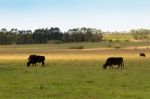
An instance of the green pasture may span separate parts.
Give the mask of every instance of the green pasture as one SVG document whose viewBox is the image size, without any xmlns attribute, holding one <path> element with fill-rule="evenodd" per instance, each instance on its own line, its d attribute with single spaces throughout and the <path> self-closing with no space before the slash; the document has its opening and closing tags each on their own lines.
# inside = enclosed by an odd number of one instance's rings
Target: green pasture
<svg viewBox="0 0 150 99">
<path fill-rule="evenodd" d="M 19 45 L 14 48 L 11 46 L 0 46 L 0 99 L 148 99 L 150 96 L 150 49 L 104 49 L 106 48 L 98 49 L 66 49 L 54 48 L 50 48 L 50 46 L 44 45 L 37 45 L 39 47 L 35 47 L 36 45 L 27 45 L 23 46 Z M 124 57 L 125 67 L 124 69 L 117 69 L 116 65 L 114 69 L 109 69 L 103 70 L 102 66 L 105 62 L 106 59 L 111 56 L 120 56 Z M 42 68 L 40 63 L 35 67 L 26 67 L 27 58 L 31 54 L 45 55 L 46 59 L 46 65 Z M 140 52 L 145 52 L 147 56 L 146 58 L 140 58 L 139 55 Z M 58 44 L 54 46 L 59 46 Z"/>
<path fill-rule="evenodd" d="M 49 50 L 52 49 L 72 49 L 70 48 L 75 47 L 84 46 L 82 47 L 86 49 L 89 48 L 87 49 L 92 48 L 115 48 L 116 46 L 120 46 L 121 48 L 134 47 L 140 47 L 144 46 L 146 48 L 148 46 L 150 46 L 150 42 L 149 41 L 143 42 L 138 42 L 122 41 L 111 41 L 113 42 L 105 41 L 102 41 L 98 42 L 82 42 L 68 43 L 52 44 L 53 43 L 47 44 L 31 44 L 27 45 L 29 44 L 25 45 L 8 45 L 0 46 L 0 50 L 5 50 L 9 49 L 11 50 L 20 49 L 18 50 L 22 49 L 26 49 L 28 50 L 33 49 L 37 49 L 35 50 L 40 49 L 40 50 L 43 49 Z"/>
</svg>

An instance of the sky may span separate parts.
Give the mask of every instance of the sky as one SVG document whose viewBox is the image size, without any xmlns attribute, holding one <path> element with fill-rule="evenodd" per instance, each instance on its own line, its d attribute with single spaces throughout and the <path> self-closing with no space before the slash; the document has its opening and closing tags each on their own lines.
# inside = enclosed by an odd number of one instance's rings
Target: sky
<svg viewBox="0 0 150 99">
<path fill-rule="evenodd" d="M 67 31 L 68 29 L 85 27 L 101 29 L 103 31 L 127 31 L 131 29 L 139 29 L 141 28 L 150 29 L 150 0 L 0 0 L 0 28 L 6 28 L 8 29 L 15 28 L 27 30 L 32 30 L 40 28 L 60 27 L 59 28 L 63 31 Z"/>
</svg>

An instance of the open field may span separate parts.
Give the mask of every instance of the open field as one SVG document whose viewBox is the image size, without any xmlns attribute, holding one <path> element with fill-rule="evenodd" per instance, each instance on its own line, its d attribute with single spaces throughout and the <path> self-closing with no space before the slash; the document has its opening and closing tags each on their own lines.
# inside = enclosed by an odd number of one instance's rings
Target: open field
<svg viewBox="0 0 150 99">
<path fill-rule="evenodd" d="M 146 49 L 144 48 L 140 49 L 128 48 L 123 49 L 101 48 L 95 47 L 91 49 L 66 49 L 66 47 L 61 48 L 59 47 L 50 47 L 46 45 L 35 45 L 37 46 L 30 45 L 20 46 L 0 46 L 0 99 L 148 99 L 150 96 L 150 53 L 150 49 Z M 120 56 L 124 57 L 125 67 L 123 70 L 113 69 L 102 70 L 102 66 L 107 58 L 111 56 Z M 46 67 L 41 67 L 39 63 L 37 67 L 26 67 L 27 57 L 31 54 L 46 55 Z M 139 52 L 145 52 L 148 57 L 139 59 Z M 60 46 L 59 44 L 54 46 Z M 143 46 L 148 46 L 147 44 Z"/>
<path fill-rule="evenodd" d="M 27 45 L 10 45 L 0 46 L 0 49 L 10 48 L 11 49 L 16 49 L 20 48 L 21 50 L 21 48 L 26 49 L 24 48 L 29 49 L 49 49 L 47 50 L 52 49 L 56 49 L 54 48 L 59 49 L 67 49 L 73 47 L 79 46 L 83 46 L 85 48 L 113 48 L 119 45 L 119 46 L 123 48 L 129 47 L 133 47 L 146 46 L 144 47 L 150 46 L 150 41 L 144 42 L 135 42 L 121 41 L 117 42 L 119 41 L 114 41 L 110 42 L 106 41 L 102 41 L 98 42 L 83 42 L 73 43 L 69 43 L 53 44 L 35 44 L 31 45 L 33 44 Z"/>
</svg>

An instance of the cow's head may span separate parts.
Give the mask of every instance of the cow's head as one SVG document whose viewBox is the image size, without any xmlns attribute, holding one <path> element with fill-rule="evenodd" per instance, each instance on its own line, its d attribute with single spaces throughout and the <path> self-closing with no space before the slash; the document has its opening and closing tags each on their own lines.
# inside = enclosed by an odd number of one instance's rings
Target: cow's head
<svg viewBox="0 0 150 99">
<path fill-rule="evenodd" d="M 27 67 L 31 66 L 30 65 L 30 62 L 27 62 Z"/>
<path fill-rule="evenodd" d="M 103 64 L 103 69 L 106 69 L 107 68 L 107 64 Z"/>
</svg>

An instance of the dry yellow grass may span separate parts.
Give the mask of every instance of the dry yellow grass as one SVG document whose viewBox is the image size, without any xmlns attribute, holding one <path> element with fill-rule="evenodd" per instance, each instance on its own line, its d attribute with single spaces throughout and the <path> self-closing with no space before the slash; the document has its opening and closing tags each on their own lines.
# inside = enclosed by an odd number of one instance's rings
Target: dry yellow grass
<svg viewBox="0 0 150 99">
<path fill-rule="evenodd" d="M 9 49 L 11 50 L 5 48 L 5 51 L 4 49 L 0 49 L 0 60 L 27 60 L 28 56 L 32 54 L 40 55 L 44 55 L 46 58 L 46 60 L 103 60 L 109 57 L 124 57 L 126 59 L 135 59 L 139 58 L 139 53 L 141 52 L 145 52 L 148 58 L 150 55 L 150 50 L 148 49 L 141 49 L 137 50 L 133 49 L 118 49 L 120 50 L 112 49 L 89 49 L 91 50 L 85 49 L 81 50 L 65 49 L 33 49 L 13 49 L 15 50 Z"/>
</svg>

